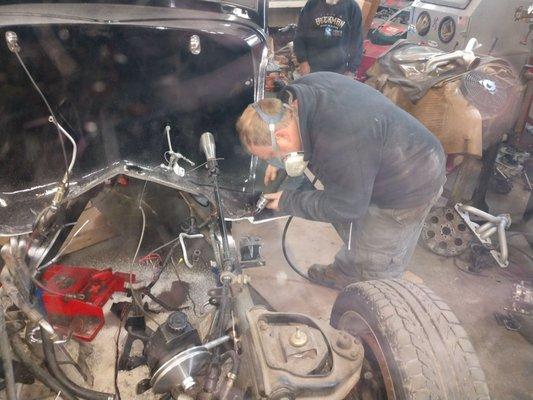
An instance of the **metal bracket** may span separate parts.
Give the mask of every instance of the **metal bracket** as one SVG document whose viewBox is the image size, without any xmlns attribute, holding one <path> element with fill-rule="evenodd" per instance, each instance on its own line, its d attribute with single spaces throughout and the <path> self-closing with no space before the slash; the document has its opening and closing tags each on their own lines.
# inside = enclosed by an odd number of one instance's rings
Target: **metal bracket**
<svg viewBox="0 0 533 400">
<path fill-rule="evenodd" d="M 239 243 L 240 260 L 243 268 L 262 266 L 264 266 L 265 262 L 261 255 L 262 243 L 261 238 L 253 236 L 248 236 L 240 238 Z"/>
<path fill-rule="evenodd" d="M 487 213 L 474 207 L 457 203 L 454 208 L 458 213 L 472 232 L 482 244 L 489 250 L 491 255 L 501 268 L 505 268 L 509 266 L 507 239 L 504 231 L 511 226 L 511 218 L 509 214 L 503 214 L 496 216 Z M 498 233 L 499 251 L 494 248 L 490 237 L 496 233 Z M 486 222 L 481 225 L 471 220 L 470 215 L 471 214 Z"/>
</svg>

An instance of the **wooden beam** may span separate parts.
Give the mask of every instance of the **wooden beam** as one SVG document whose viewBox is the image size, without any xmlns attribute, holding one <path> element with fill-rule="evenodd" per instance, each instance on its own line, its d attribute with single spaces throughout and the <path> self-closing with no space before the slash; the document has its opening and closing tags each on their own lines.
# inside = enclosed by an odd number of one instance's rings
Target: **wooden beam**
<svg viewBox="0 0 533 400">
<path fill-rule="evenodd" d="M 80 216 L 76 224 L 65 241 L 62 250 L 63 254 L 69 254 L 102 242 L 116 236 L 116 233 L 103 215 L 93 206 L 89 203 L 84 211 Z M 79 232 L 74 239 L 73 236 L 78 230 Z"/>
<path fill-rule="evenodd" d="M 372 23 L 374 17 L 380 4 L 380 0 L 364 0 L 362 7 L 362 14 L 364 30 L 363 30 L 365 37 Z"/>
</svg>

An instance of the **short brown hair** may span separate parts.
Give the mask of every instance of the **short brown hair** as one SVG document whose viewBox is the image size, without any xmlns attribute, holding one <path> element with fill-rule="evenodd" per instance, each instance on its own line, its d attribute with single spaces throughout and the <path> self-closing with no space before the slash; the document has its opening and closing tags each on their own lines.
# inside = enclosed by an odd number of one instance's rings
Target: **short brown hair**
<svg viewBox="0 0 533 400">
<path fill-rule="evenodd" d="M 250 104 L 244 111 L 238 120 L 236 126 L 242 144 L 247 148 L 251 145 L 271 145 L 271 137 L 268 125 L 257 113 Z M 256 103 L 265 114 L 274 116 L 278 114 L 282 109 L 286 110 L 280 122 L 277 123 L 275 129 L 277 130 L 288 125 L 292 116 L 291 108 L 286 106 L 278 99 L 274 99 L 270 98 L 261 100 Z"/>
</svg>

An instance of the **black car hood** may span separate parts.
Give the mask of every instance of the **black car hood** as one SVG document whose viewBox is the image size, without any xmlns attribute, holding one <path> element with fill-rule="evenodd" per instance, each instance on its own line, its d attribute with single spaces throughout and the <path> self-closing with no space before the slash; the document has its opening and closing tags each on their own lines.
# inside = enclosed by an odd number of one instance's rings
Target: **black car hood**
<svg viewBox="0 0 533 400">
<path fill-rule="evenodd" d="M 18 34 L 21 53 L 32 75 L 52 106 L 58 120 L 77 141 L 78 154 L 70 185 L 69 198 L 74 198 L 118 174 L 123 174 L 211 197 L 212 191 L 207 171 L 200 166 L 204 160 L 198 146 L 200 135 L 207 130 L 214 134 L 220 163 L 224 205 L 229 219 L 248 217 L 255 190 L 255 160 L 243 151 L 234 130 L 235 121 L 244 107 L 262 95 L 265 39 L 262 31 L 253 24 L 220 13 L 185 10 L 163 10 L 153 7 L 100 6 L 90 5 L 34 5 L 22 7 L 10 6 L 0 7 L 1 37 L 9 30 Z M 56 130 L 48 121 L 49 112 L 13 54 L 9 52 L 6 45 L 0 45 L 0 56 L 3 61 L 0 69 L 0 235 L 15 235 L 29 232 L 36 217 L 50 202 L 65 171 L 65 162 Z M 170 125 L 173 150 L 181 153 L 195 163 L 194 167 L 182 162 L 187 172 L 182 178 L 166 167 L 165 154 L 169 149 L 167 138 L 163 132 L 166 125 Z M 192 54 L 189 48 L 190 36 L 198 34 L 201 44 L 201 54 Z M 68 158 L 72 148 L 66 144 Z"/>
</svg>

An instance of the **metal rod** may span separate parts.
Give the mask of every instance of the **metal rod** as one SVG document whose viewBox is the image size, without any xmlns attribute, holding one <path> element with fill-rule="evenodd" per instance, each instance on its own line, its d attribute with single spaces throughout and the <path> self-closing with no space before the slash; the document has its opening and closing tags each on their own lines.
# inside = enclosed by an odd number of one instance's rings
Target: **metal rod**
<svg viewBox="0 0 533 400">
<path fill-rule="evenodd" d="M 491 228 L 495 226 L 494 223 L 490 222 L 488 222 L 484 224 L 475 230 L 479 235 L 481 235 L 485 232 Z"/>
<path fill-rule="evenodd" d="M 496 217 L 483 211 L 471 206 L 463 205 L 462 207 L 464 211 L 466 211 L 477 216 L 495 224 L 499 224 L 501 219 L 501 217 Z"/>
<path fill-rule="evenodd" d="M 7 400 L 17 400 L 16 388 L 13 365 L 13 361 L 11 345 L 8 336 L 6 328 L 6 323 L 4 314 L 4 310 L 3 306 L 0 306 L 0 353 L 2 357 L 2 361 L 4 376 L 4 380 L 6 388 Z"/>
<path fill-rule="evenodd" d="M 231 338 L 228 334 L 217 339 L 211 341 L 203 345 L 207 350 L 210 350 L 221 345 L 222 344 L 227 342 L 231 340 Z"/>
<path fill-rule="evenodd" d="M 214 191 L 215 199 L 216 201 L 220 219 L 222 237 L 223 245 L 223 261 L 226 261 L 230 259 L 229 244 L 227 234 L 227 230 L 225 222 L 225 217 L 221 198 L 219 188 L 217 175 L 213 174 Z"/>
<path fill-rule="evenodd" d="M 481 233 L 478 232 L 478 233 L 483 240 L 490 238 L 490 236 L 491 236 L 498 231 L 498 227 L 494 226 L 493 226 L 485 232 Z"/>
<path fill-rule="evenodd" d="M 507 241 L 505 233 L 505 229 L 507 225 L 507 221 L 504 219 L 502 219 L 498 227 L 498 235 L 500 250 L 502 261 L 506 264 L 507 264 L 508 256 L 508 252 Z"/>
</svg>

